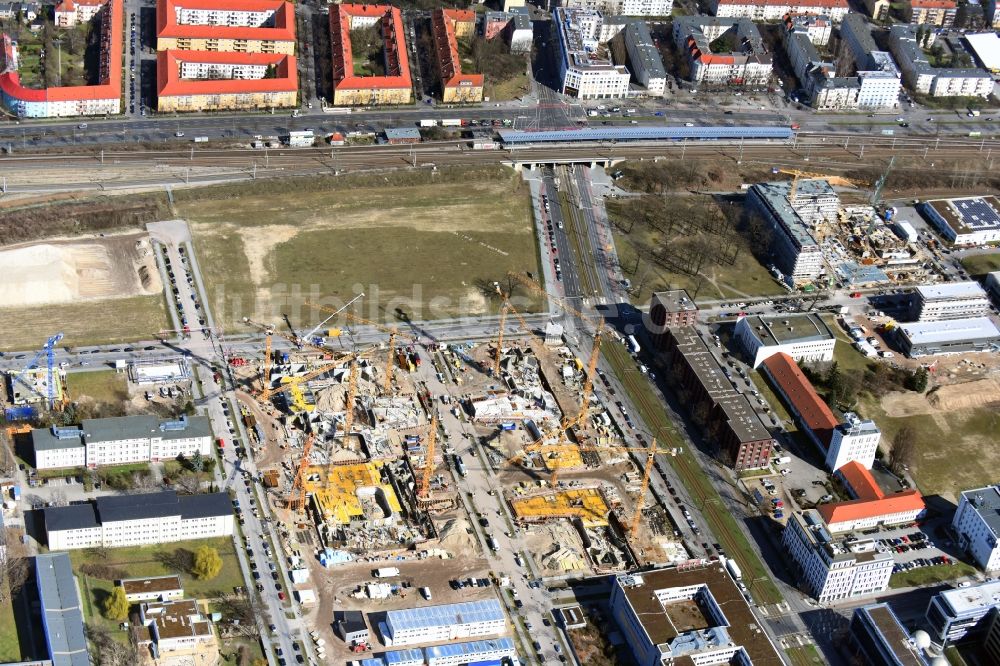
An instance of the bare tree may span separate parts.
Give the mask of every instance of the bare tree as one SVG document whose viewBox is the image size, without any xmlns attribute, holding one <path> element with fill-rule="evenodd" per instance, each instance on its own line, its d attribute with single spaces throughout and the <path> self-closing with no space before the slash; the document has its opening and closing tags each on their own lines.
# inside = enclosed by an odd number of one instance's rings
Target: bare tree
<svg viewBox="0 0 1000 666">
<path fill-rule="evenodd" d="M 233 622 L 233 629 L 240 635 L 251 640 L 257 640 L 259 636 L 259 630 L 256 620 L 258 615 L 262 612 L 267 612 L 262 609 L 258 609 L 255 599 L 250 595 L 243 593 L 227 593 L 218 599 L 219 607 L 224 617 L 230 618 Z"/>
<path fill-rule="evenodd" d="M 6 543 L 6 552 L 0 563 L 0 602 L 6 602 L 18 594 L 30 577 L 31 569 L 28 550 L 23 541 L 23 530 L 19 528 L 7 528 L 2 538 Z"/>
<path fill-rule="evenodd" d="M 93 649 L 94 663 L 98 666 L 129 666 L 134 663 L 134 649 L 112 638 L 108 630 L 103 626 L 95 623 L 86 625 L 86 629 Z"/>
<path fill-rule="evenodd" d="M 908 425 L 902 426 L 893 439 L 889 459 L 889 464 L 890 468 L 895 474 L 899 475 L 913 464 L 916 455 L 917 439 L 917 433 L 915 429 Z"/>
</svg>

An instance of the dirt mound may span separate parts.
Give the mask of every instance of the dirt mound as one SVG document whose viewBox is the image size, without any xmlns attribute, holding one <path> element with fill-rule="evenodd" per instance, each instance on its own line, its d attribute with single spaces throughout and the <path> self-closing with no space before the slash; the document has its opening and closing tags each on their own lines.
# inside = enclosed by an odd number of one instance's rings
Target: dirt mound
<svg viewBox="0 0 1000 666">
<path fill-rule="evenodd" d="M 927 401 L 935 408 L 939 410 L 950 411 L 984 406 L 993 403 L 1000 402 L 1000 384 L 994 379 L 983 379 L 965 383 L 940 387 L 927 395 Z"/>
</svg>

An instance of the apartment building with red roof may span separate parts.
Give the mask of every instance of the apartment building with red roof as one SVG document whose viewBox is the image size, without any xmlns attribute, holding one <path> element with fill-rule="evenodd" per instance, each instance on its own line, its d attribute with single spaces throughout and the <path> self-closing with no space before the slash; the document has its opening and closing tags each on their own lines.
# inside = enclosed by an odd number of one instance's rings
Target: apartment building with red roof
<svg viewBox="0 0 1000 666">
<path fill-rule="evenodd" d="M 866 529 L 880 525 L 893 525 L 912 522 L 925 514 L 925 504 L 918 490 L 908 490 L 887 494 L 880 487 L 870 471 L 856 461 L 851 461 L 840 468 L 835 472 L 855 500 L 820 505 L 817 509 L 831 532 L 835 533 Z"/>
<path fill-rule="evenodd" d="M 173 112 L 240 109 L 265 109 L 296 106 L 298 93 L 296 56 L 279 53 L 242 53 L 207 51 L 168 50 L 157 53 L 157 107 L 159 112 Z"/>
<path fill-rule="evenodd" d="M 0 51 L 3 55 L 3 62 L 0 66 L 0 101 L 9 112 L 19 117 L 32 118 L 62 117 L 117 114 L 121 112 L 123 37 L 124 26 L 123 0 L 105 0 L 91 19 L 100 22 L 100 43 L 98 84 L 86 86 L 57 86 L 45 88 L 29 88 L 22 85 L 17 70 L 17 48 L 8 35 L 0 35 Z"/>
<path fill-rule="evenodd" d="M 276 53 L 295 54 L 296 28 L 293 3 L 282 0 L 157 0 L 157 50 L 222 51 L 252 53 Z"/>
<path fill-rule="evenodd" d="M 463 73 L 458 39 L 474 35 L 476 23 L 476 13 L 470 10 L 448 9 L 435 9 L 432 14 L 432 31 L 435 47 L 435 54 L 442 93 L 442 102 L 447 103 L 477 103 L 482 101 L 484 93 L 484 75 Z"/>
<path fill-rule="evenodd" d="M 710 0 L 709 6 L 713 14 L 718 17 L 747 18 L 756 21 L 778 21 L 787 13 L 819 14 L 827 16 L 835 23 L 840 23 L 849 11 L 849 5 L 847 0 Z"/>
<path fill-rule="evenodd" d="M 82 23 L 86 23 L 92 20 L 103 6 L 106 0 L 59 0 L 54 9 L 54 24 L 61 28 L 70 28 Z"/>
<path fill-rule="evenodd" d="M 329 20 L 332 64 L 333 94 L 334 106 L 360 106 L 409 104 L 413 98 L 413 89 L 400 9 L 387 5 L 336 4 L 330 7 Z M 365 63 L 356 63 L 351 40 L 351 31 L 375 26 L 383 42 L 382 63 L 383 72 L 377 75 L 364 74 Z"/>
<path fill-rule="evenodd" d="M 957 3 L 953 0 L 910 0 L 910 22 L 916 24 L 926 24 L 946 28 L 953 27 L 957 13 Z"/>
</svg>

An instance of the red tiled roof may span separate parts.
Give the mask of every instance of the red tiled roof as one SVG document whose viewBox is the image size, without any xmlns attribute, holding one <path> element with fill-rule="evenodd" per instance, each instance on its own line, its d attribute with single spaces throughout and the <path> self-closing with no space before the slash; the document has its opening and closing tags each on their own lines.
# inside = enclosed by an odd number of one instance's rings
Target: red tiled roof
<svg viewBox="0 0 1000 666">
<path fill-rule="evenodd" d="M 9 97 L 26 102 L 51 102 L 120 99 L 122 80 L 122 54 L 124 22 L 123 15 L 123 0 L 107 0 L 111 10 L 111 16 L 104 20 L 104 25 L 110 26 L 110 34 L 105 38 L 102 33 L 102 46 L 101 59 L 110 54 L 109 65 L 100 84 L 92 86 L 67 86 L 38 89 L 24 88 L 20 82 L 19 76 L 14 70 L 0 75 L 0 90 Z"/>
<path fill-rule="evenodd" d="M 907 490 L 890 495 L 878 500 L 861 500 L 821 505 L 818 509 L 821 516 L 827 524 L 850 522 L 902 513 L 919 512 L 926 508 L 920 492 L 916 490 Z"/>
<path fill-rule="evenodd" d="M 935 8 L 946 9 L 956 9 L 956 2 L 953 0 L 910 0 L 911 7 L 914 9 L 931 9 Z"/>
<path fill-rule="evenodd" d="M 280 41 L 295 41 L 295 24 L 294 9 L 291 3 L 281 0 L 157 0 L 157 37 L 201 39 L 222 39 Z M 250 11 L 274 11 L 274 27 L 255 27 L 177 24 L 176 8 L 215 10 Z"/>
<path fill-rule="evenodd" d="M 204 51 L 169 50 L 157 52 L 157 88 L 159 97 L 223 94 L 239 94 L 298 91 L 296 56 L 282 54 L 244 53 Z M 251 79 L 181 79 L 180 74 L 180 65 L 182 61 L 198 63 L 275 65 L 277 78 Z"/>
<path fill-rule="evenodd" d="M 340 4 L 331 6 L 329 13 L 330 36 L 333 64 L 333 89 L 371 89 L 408 88 L 412 87 L 401 13 L 398 8 L 387 5 Z M 350 30 L 352 16 L 365 17 L 377 17 L 382 23 L 382 33 L 386 40 L 385 47 L 389 65 L 386 76 L 354 76 L 353 57 L 351 49 Z"/>
<path fill-rule="evenodd" d="M 850 461 L 836 470 L 850 487 L 857 499 L 870 501 L 882 499 L 884 494 L 869 470 L 856 461 Z"/>
<path fill-rule="evenodd" d="M 480 74 L 466 74 L 461 71 L 461 63 L 455 29 L 455 22 L 475 22 L 475 13 L 468 10 L 438 9 L 432 13 L 432 25 L 441 75 L 442 84 L 444 88 L 464 86 L 481 87 L 484 83 L 484 76 Z"/>
<path fill-rule="evenodd" d="M 839 423 L 828 406 L 818 394 L 792 358 L 787 354 L 781 352 L 770 356 L 763 361 L 774 382 L 778 384 L 802 419 L 806 426 L 819 436 L 822 433 L 832 431 Z"/>
</svg>

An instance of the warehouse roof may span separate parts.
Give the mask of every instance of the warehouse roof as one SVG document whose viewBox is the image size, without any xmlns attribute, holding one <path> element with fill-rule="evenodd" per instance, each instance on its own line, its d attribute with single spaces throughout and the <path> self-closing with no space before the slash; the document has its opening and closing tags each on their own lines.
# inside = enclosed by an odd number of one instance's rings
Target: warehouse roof
<svg viewBox="0 0 1000 666">
<path fill-rule="evenodd" d="M 1000 331 L 991 319 L 986 317 L 971 318 L 929 322 L 914 322 L 902 324 L 900 328 L 901 333 L 910 341 L 911 345 L 918 345 L 955 342 L 965 340 L 1000 340 Z"/>
<path fill-rule="evenodd" d="M 385 128 L 384 131 L 386 138 L 391 141 L 396 140 L 409 140 L 414 139 L 419 141 L 421 138 L 418 128 L 408 127 L 390 128 Z"/>
<path fill-rule="evenodd" d="M 468 624 L 479 622 L 504 621 L 505 614 L 496 599 L 485 600 L 388 611 L 386 615 L 386 621 L 393 631 Z"/>
<path fill-rule="evenodd" d="M 612 127 L 541 131 L 536 132 L 507 129 L 497 130 L 504 143 L 534 143 L 592 141 L 630 141 L 655 140 L 710 139 L 791 139 L 793 133 L 789 128 L 777 126 L 712 126 L 690 127 Z"/>
<path fill-rule="evenodd" d="M 930 285 L 918 286 L 915 290 L 925 301 L 943 299 L 970 298 L 975 297 L 986 298 L 986 295 L 982 287 L 976 282 L 972 280 L 954 283 L 944 283 L 936 285 Z"/>
<path fill-rule="evenodd" d="M 89 666 L 90 662 L 79 593 L 73 574 L 69 557 L 67 553 L 39 554 L 35 559 L 37 580 L 47 642 L 51 651 L 50 658 L 54 666 Z"/>
<path fill-rule="evenodd" d="M 995 70 L 1000 69 L 1000 37 L 994 32 L 986 32 L 988 33 L 968 34 L 965 35 L 965 40 L 986 69 Z"/>
</svg>

